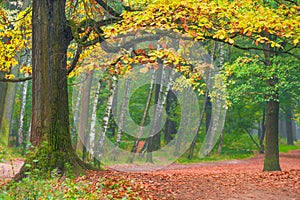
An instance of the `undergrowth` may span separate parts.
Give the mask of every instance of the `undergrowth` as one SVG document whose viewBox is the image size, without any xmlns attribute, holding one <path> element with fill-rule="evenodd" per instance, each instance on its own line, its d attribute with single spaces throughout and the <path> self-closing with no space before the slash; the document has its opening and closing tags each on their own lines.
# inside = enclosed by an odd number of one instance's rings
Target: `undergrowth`
<svg viewBox="0 0 300 200">
<path fill-rule="evenodd" d="M 137 187 L 133 181 L 110 179 L 108 177 L 88 176 L 82 176 L 77 178 L 64 176 L 60 178 L 53 170 L 51 179 L 44 179 L 32 174 L 18 182 L 11 182 L 1 187 L 0 194 L 0 199 L 7 200 L 33 200 L 37 199 L 42 200 L 79 199 L 85 200 L 108 199 L 140 199 L 137 192 L 132 191 L 131 187 Z"/>
</svg>

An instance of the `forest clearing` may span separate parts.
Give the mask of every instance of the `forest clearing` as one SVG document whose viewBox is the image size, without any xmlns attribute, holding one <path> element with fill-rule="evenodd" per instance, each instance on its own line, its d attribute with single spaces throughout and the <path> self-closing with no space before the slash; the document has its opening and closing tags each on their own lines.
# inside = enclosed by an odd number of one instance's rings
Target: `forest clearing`
<svg viewBox="0 0 300 200">
<path fill-rule="evenodd" d="M 300 199 L 300 150 L 294 150 L 287 153 L 280 153 L 280 159 L 283 171 L 279 172 L 261 172 L 263 161 L 263 155 L 256 155 L 255 157 L 241 160 L 222 161 L 210 163 L 180 164 L 173 164 L 160 170 L 152 172 L 123 172 L 108 169 L 100 172 L 91 171 L 83 177 L 78 178 L 75 182 L 80 180 L 85 182 L 89 187 L 88 192 L 92 193 L 99 188 L 94 185 L 97 185 L 97 181 L 103 177 L 111 179 L 115 183 L 126 180 L 131 183 L 124 184 L 124 187 L 131 187 L 132 194 L 128 199 L 201 199 L 249 199 L 296 200 Z M 12 178 L 11 163 L 0 163 L 1 173 L 0 177 L 2 181 Z M 109 190 L 102 193 L 105 195 L 112 194 L 113 199 L 120 199 L 126 197 L 122 192 L 118 193 L 113 193 Z M 14 162 L 14 167 L 15 173 L 20 169 L 23 162 L 18 160 Z"/>
<path fill-rule="evenodd" d="M 300 145 L 300 0 L 0 0 L 0 171 L 1 182 L 0 199 L 221 199 L 299 199 Z"/>
</svg>

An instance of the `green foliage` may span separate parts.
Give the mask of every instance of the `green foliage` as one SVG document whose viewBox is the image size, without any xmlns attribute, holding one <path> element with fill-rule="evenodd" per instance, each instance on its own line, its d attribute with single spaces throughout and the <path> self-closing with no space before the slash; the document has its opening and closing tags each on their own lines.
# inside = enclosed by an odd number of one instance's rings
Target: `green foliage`
<svg viewBox="0 0 300 200">
<path fill-rule="evenodd" d="M 220 155 L 217 151 L 218 145 L 216 145 L 212 152 L 211 152 L 209 156 L 199 159 L 195 154 L 193 159 L 189 160 L 187 157 L 188 152 L 179 158 L 177 162 L 182 163 L 188 163 L 205 162 L 216 161 L 225 160 L 242 159 L 252 157 L 257 149 L 257 148 L 248 135 L 244 133 L 236 133 L 234 134 L 225 134 L 224 140 L 223 143 L 222 153 Z M 196 147 L 194 152 L 198 152 L 199 148 L 200 148 L 201 144 L 200 142 L 197 142 Z M 201 135 L 199 136 L 204 137 L 202 133 Z M 200 140 L 202 140 L 201 137 Z"/>
<path fill-rule="evenodd" d="M 260 102 L 264 102 L 273 96 L 275 92 L 279 94 L 279 96 L 283 96 L 286 91 L 288 91 L 292 97 L 296 98 L 299 94 L 300 83 L 299 68 L 299 61 L 290 57 L 284 57 L 280 56 L 272 58 L 272 66 L 266 68 L 264 63 L 260 61 L 258 56 L 251 57 L 247 56 L 238 58 L 232 63 L 228 63 L 225 65 L 223 73 L 225 73 L 228 78 L 227 85 L 228 83 L 227 92 L 228 92 L 232 102 L 238 102 L 247 98 L 255 103 Z M 275 86 L 269 86 L 266 81 L 274 79 L 275 76 Z"/>
<path fill-rule="evenodd" d="M 20 158 L 22 157 L 20 148 L 9 148 L 4 146 L 0 146 L 0 162 L 5 162 L 16 158 Z"/>
<path fill-rule="evenodd" d="M 29 176 L 18 182 L 13 182 L 1 188 L 0 193 L 0 199 L 7 200 L 16 199 L 14 200 L 24 199 L 28 200 L 41 199 L 53 200 L 60 199 L 87 199 L 85 200 L 94 199 L 139 199 L 138 194 L 130 189 L 133 185 L 133 182 L 116 180 L 104 178 L 94 180 L 88 179 L 85 177 L 80 177 L 76 179 L 67 177 L 60 177 L 55 176 L 50 179 L 42 179 L 38 177 L 33 176 Z"/>
</svg>

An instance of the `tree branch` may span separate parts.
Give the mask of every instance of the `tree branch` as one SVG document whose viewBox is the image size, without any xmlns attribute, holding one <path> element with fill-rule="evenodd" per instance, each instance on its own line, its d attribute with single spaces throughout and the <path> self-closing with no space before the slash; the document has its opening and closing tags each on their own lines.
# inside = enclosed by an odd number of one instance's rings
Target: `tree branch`
<svg viewBox="0 0 300 200">
<path fill-rule="evenodd" d="M 119 18 L 121 14 L 117 12 L 112 8 L 105 2 L 102 0 L 96 0 L 97 3 L 111 15 L 115 17 Z"/>
<path fill-rule="evenodd" d="M 13 79 L 0 78 L 0 82 L 4 82 L 15 83 L 24 82 L 32 79 L 31 75 L 30 77 L 15 78 Z"/>
</svg>

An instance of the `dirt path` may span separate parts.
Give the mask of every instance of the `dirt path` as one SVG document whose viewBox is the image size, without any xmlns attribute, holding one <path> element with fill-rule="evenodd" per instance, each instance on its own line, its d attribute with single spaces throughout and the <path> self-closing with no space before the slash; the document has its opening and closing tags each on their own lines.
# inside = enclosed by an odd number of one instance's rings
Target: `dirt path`
<svg viewBox="0 0 300 200">
<path fill-rule="evenodd" d="M 250 159 L 227 161 L 212 163 L 206 163 L 188 164 L 184 165 L 176 164 L 171 165 L 167 168 L 158 171 L 142 173 L 106 172 L 104 173 L 110 173 L 108 177 L 121 177 L 125 179 L 135 179 L 136 183 L 141 184 L 143 188 L 136 188 L 144 199 L 177 199 L 188 200 L 201 199 L 208 200 L 206 199 L 251 200 L 255 199 L 260 200 L 300 200 L 300 149 L 286 154 L 280 154 L 280 159 L 282 172 L 262 172 L 263 162 L 263 156 L 260 155 Z"/>
<path fill-rule="evenodd" d="M 186 165 L 176 164 L 170 165 L 169 167 L 158 171 L 133 173 L 112 171 L 112 170 L 96 172 L 90 172 L 89 178 L 94 180 L 104 176 L 117 180 L 124 179 L 135 180 L 136 186 L 132 190 L 138 191 L 140 195 L 143 199 L 180 199 L 184 200 L 205 199 L 218 199 L 241 200 L 239 199 L 251 200 L 255 199 L 260 200 L 300 200 L 300 149 L 286 154 L 280 154 L 280 159 L 282 172 L 262 172 L 263 160 L 263 156 L 260 155 L 250 159 L 227 161 L 212 163 L 184 164 Z M 0 169 L 4 170 L 0 177 L 7 179 L 13 175 L 9 169 L 10 164 L 0 163 Z M 20 168 L 22 161 L 18 161 L 14 164 L 16 172 Z"/>
</svg>

